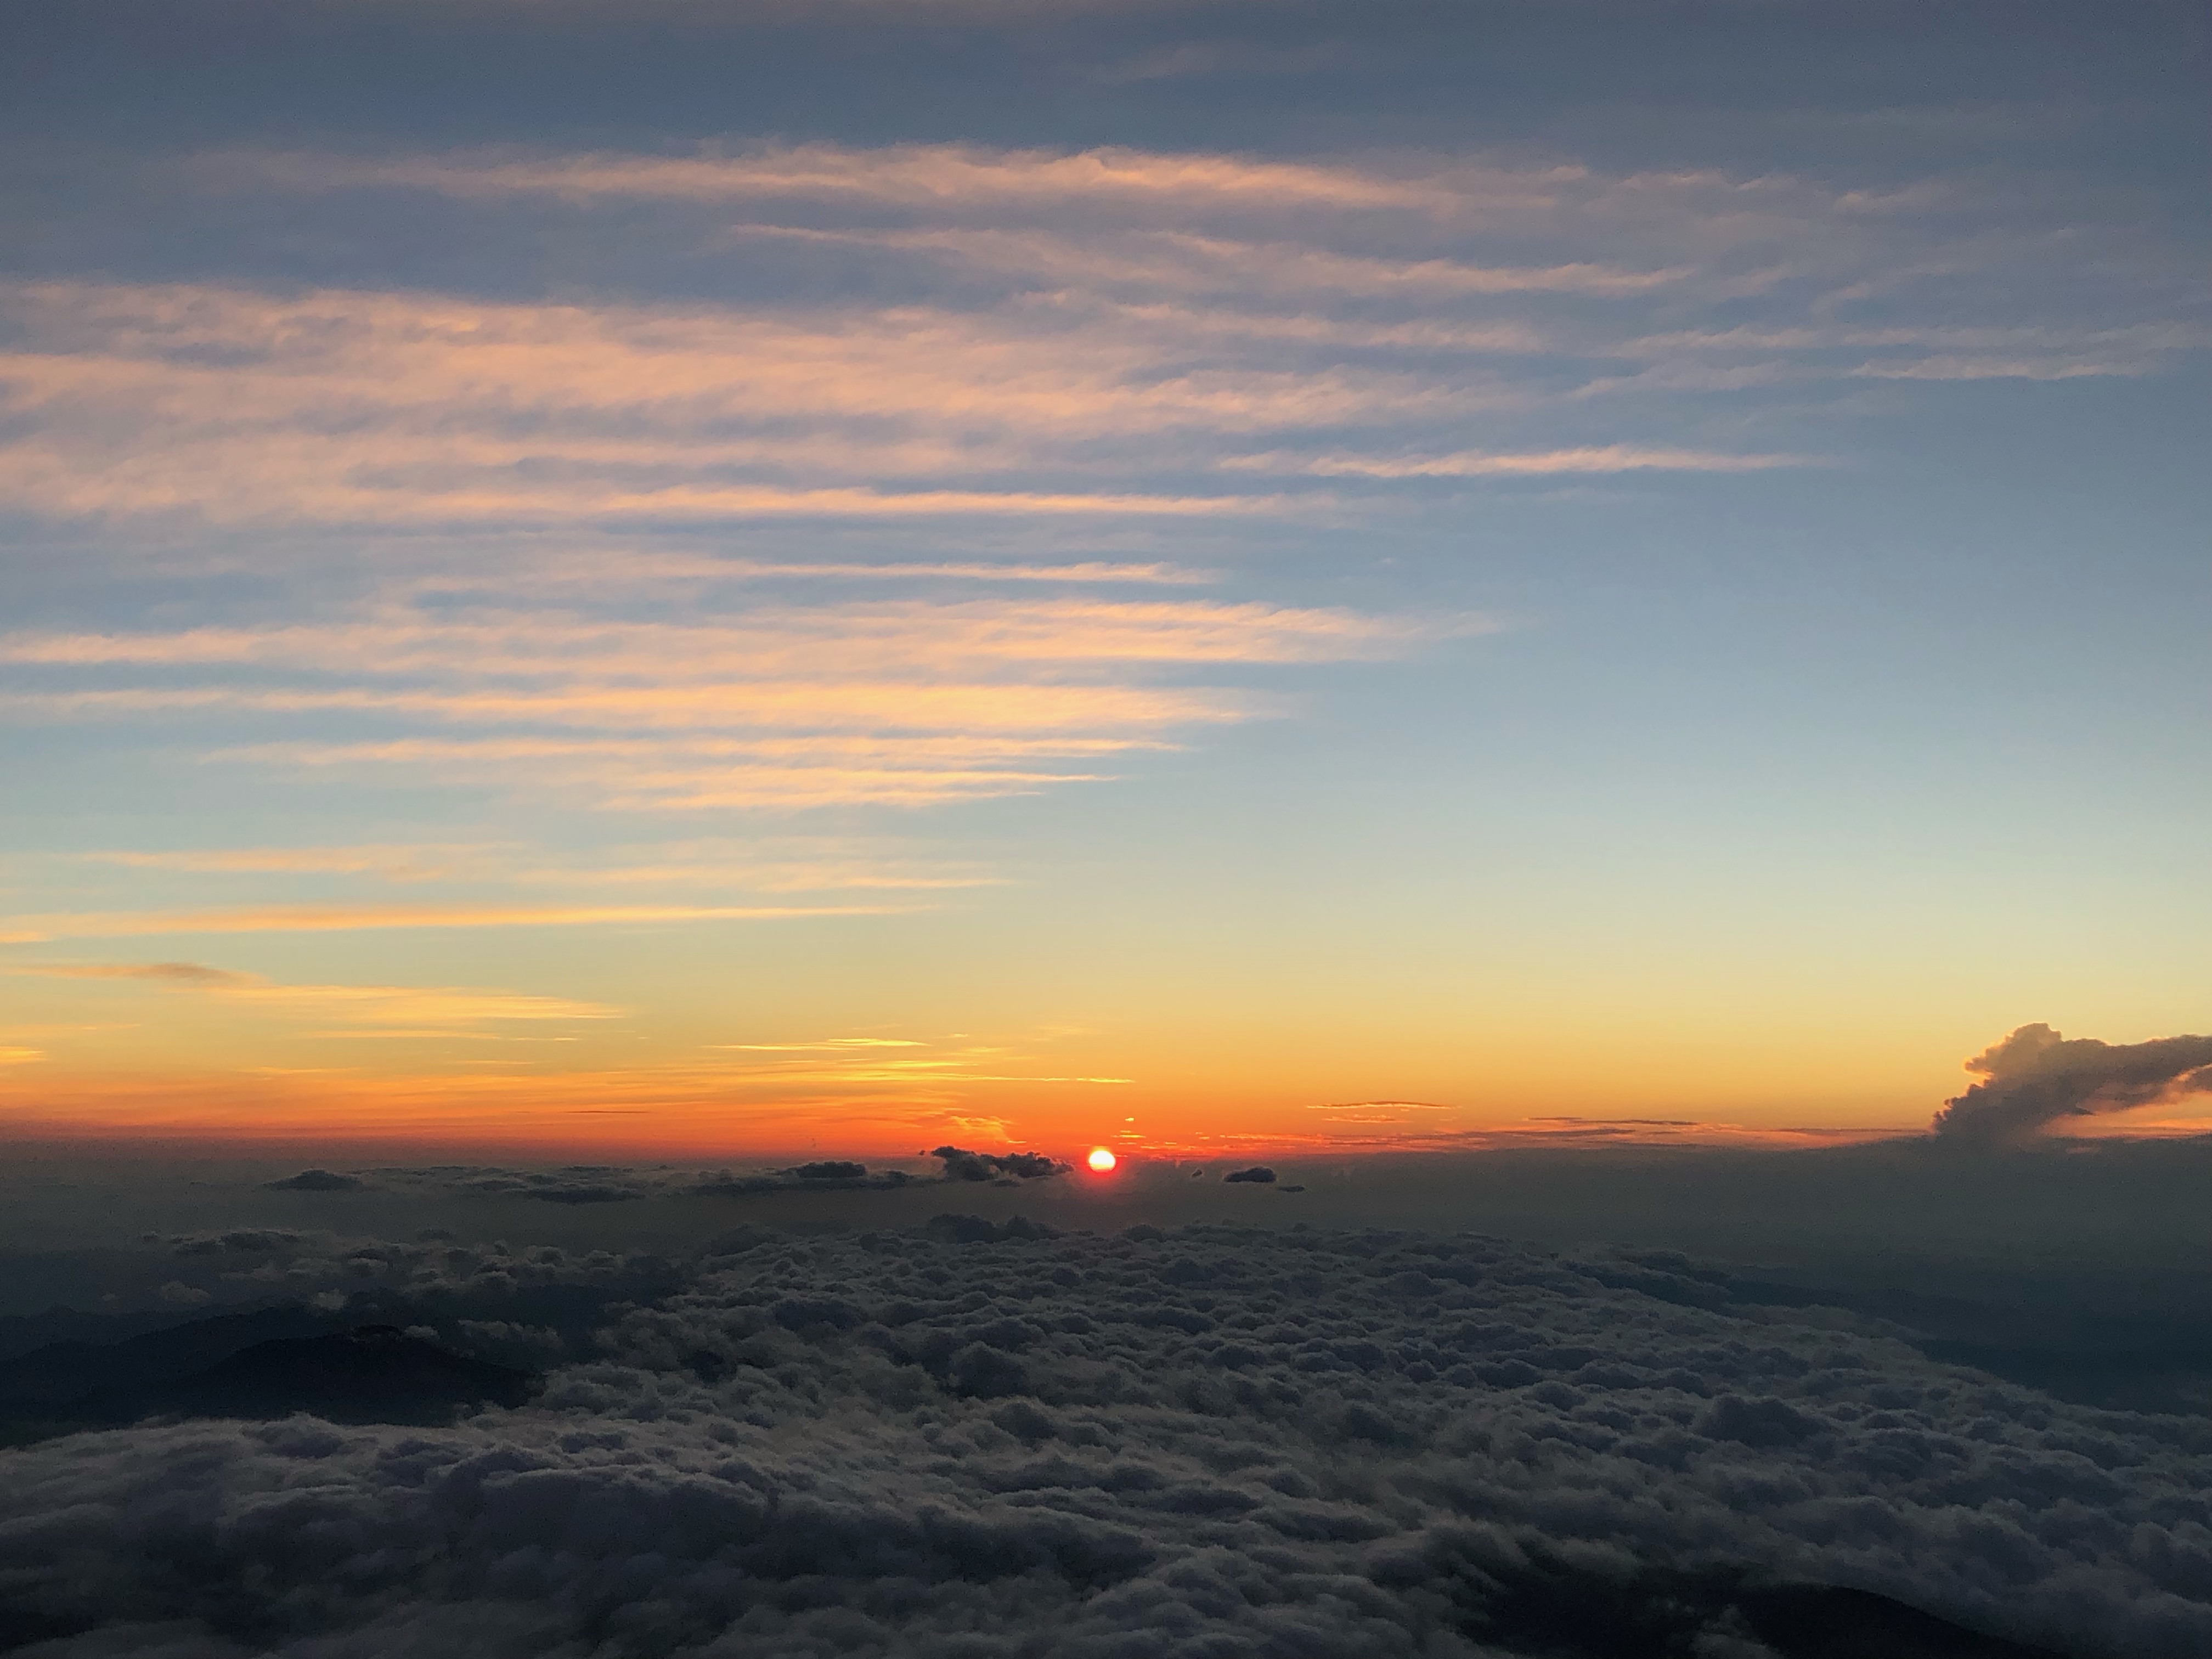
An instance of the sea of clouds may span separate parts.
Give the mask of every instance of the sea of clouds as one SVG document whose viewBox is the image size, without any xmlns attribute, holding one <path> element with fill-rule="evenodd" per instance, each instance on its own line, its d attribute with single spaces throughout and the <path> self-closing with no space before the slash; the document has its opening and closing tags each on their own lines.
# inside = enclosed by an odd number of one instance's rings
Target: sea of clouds
<svg viewBox="0 0 2212 1659">
<path fill-rule="evenodd" d="M 1478 1656 L 1531 1651 L 1516 1633 L 1534 1593 L 1613 1602 L 1740 1571 L 1868 1589 L 1990 1632 L 2110 1659 L 2169 1659 L 2212 1646 L 2212 1429 L 2202 1419 L 2095 1409 L 1931 1360 L 1859 1314 L 1738 1301 L 1729 1277 L 1667 1252 L 1555 1252 L 1474 1235 L 1139 1225 L 1110 1236 L 948 1216 L 915 1230 L 800 1237 L 742 1231 L 682 1261 L 645 1264 L 672 1292 L 610 1303 L 580 1338 L 489 1318 L 444 1334 L 550 1364 L 537 1400 L 435 1429 L 185 1419 L 69 1436 L 0 1453 L 0 1638 L 34 1659 L 629 1656 Z M 337 1249 L 264 1234 L 173 1243 L 264 1267 L 296 1291 L 379 1261 L 394 1291 L 496 1299 L 509 1286 L 637 1279 L 638 1263 L 434 1241 Z M 1705 1659 L 1752 1659 L 1770 1650 L 1723 1617 L 1682 1650 Z"/>
</svg>

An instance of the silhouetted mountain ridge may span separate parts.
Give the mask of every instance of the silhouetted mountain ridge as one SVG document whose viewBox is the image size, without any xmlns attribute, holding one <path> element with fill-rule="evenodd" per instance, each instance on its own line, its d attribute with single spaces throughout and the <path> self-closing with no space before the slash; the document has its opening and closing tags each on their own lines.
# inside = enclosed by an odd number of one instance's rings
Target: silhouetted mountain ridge
<svg viewBox="0 0 2212 1659">
<path fill-rule="evenodd" d="M 113 1426 L 155 1416 L 275 1418 L 301 1411 L 338 1422 L 438 1425 L 472 1405 L 519 1405 L 531 1397 L 538 1378 L 529 1370 L 459 1353 L 390 1324 L 352 1322 L 333 1330 L 334 1316 L 291 1304 L 198 1321 L 109 1346 L 62 1343 L 0 1365 L 0 1443 L 21 1443 L 91 1428 Z"/>
<path fill-rule="evenodd" d="M 1979 1632 L 1885 1595 L 1852 1587 L 1780 1579 L 1761 1571 L 1724 1565 L 1610 1571 L 1535 1549 L 1510 1562 L 1480 1551 L 1455 1559 L 1452 1544 L 1432 1544 L 1424 1560 L 1386 1566 L 1376 1577 L 1385 1585 L 1443 1565 L 1452 1578 L 1461 1631 L 1473 1640 L 1533 1659 L 1693 1659 L 1717 1650 L 1750 1652 L 1753 1642 L 1784 1659 L 2067 1659 L 2059 1650 Z"/>
<path fill-rule="evenodd" d="M 532 1393 L 535 1377 L 528 1371 L 455 1353 L 389 1325 L 362 1325 L 348 1331 L 261 1341 L 234 1353 L 211 1368 L 166 1386 L 100 1398 L 145 1415 L 144 1407 L 197 1416 L 261 1418 L 302 1411 L 341 1422 L 440 1423 L 469 1405 L 522 1405 Z"/>
</svg>

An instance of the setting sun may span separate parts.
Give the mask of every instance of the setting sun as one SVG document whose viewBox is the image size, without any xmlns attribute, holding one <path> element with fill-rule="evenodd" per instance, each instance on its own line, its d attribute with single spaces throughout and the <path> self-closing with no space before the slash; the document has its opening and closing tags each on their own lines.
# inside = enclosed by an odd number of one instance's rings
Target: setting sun
<svg viewBox="0 0 2212 1659">
<path fill-rule="evenodd" d="M 1116 1166 L 1117 1161 L 1115 1155 L 1109 1149 L 1097 1146 L 1089 1152 L 1085 1160 L 1089 1169 L 1094 1172 L 1103 1173 L 1110 1171 Z"/>
</svg>

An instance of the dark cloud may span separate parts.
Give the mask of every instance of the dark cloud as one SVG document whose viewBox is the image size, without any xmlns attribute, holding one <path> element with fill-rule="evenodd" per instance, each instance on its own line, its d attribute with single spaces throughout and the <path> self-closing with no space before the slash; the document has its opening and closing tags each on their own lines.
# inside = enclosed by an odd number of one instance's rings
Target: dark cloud
<svg viewBox="0 0 2212 1659">
<path fill-rule="evenodd" d="M 754 1172 L 576 1164 L 553 1170 L 519 1170 L 492 1166 L 441 1166 L 381 1169 L 366 1172 L 387 1187 L 419 1193 L 512 1198 L 573 1206 L 665 1198 L 750 1198 L 789 1194 L 890 1193 L 936 1185 L 963 1183 L 1024 1184 L 1063 1176 L 1072 1166 L 1042 1154 L 1026 1152 L 988 1153 L 945 1145 L 925 1155 L 940 1161 L 938 1175 L 919 1175 L 895 1168 L 873 1169 L 860 1161 L 828 1159 Z M 285 1182 L 267 1183 L 281 1189 L 337 1190 L 308 1179 L 356 1180 L 314 1170 Z"/>
<path fill-rule="evenodd" d="M 1066 1173 L 1072 1166 L 1042 1154 L 1023 1152 L 996 1154 L 971 1152 L 950 1145 L 934 1148 L 929 1155 L 943 1161 L 945 1179 L 978 1182 L 1009 1179 L 1034 1180 L 1050 1178 Z"/>
<path fill-rule="evenodd" d="M 736 1176 L 726 1173 L 703 1177 L 672 1189 L 676 1194 L 696 1197 L 745 1197 L 796 1191 L 808 1193 L 895 1191 L 925 1181 L 898 1170 L 872 1170 L 863 1163 L 829 1159 L 758 1175 Z"/>
<path fill-rule="evenodd" d="M 598 1304 L 594 1334 L 552 1359 L 537 1399 L 442 1426 L 183 1420 L 75 1436 L 3 1453 L 4 1626 L 47 1659 L 160 1652 L 186 1659 L 406 1652 L 428 1659 L 593 1653 L 617 1659 L 738 1659 L 738 1656 L 1431 1659 L 1668 1653 L 1794 1659 L 1820 1650 L 1805 1632 L 1855 1632 L 1863 1651 L 2010 1656 L 2023 1644 L 2087 1659 L 2169 1659 L 2212 1641 L 2212 1443 L 2197 1419 L 2089 1408 L 1922 1357 L 1885 1325 L 1837 1309 L 1744 1299 L 1737 1279 L 1666 1251 L 1565 1255 L 1476 1236 L 1139 1225 L 1106 1237 L 963 1216 L 912 1231 L 795 1237 L 741 1231 L 708 1247 L 657 1291 Z M 465 1279 L 591 1273 L 586 1258 L 441 1244 L 260 1239 L 235 1229 L 210 1259 L 282 1262 L 320 1250 Z M 475 1338 L 526 1345 L 531 1322 L 476 1315 Z"/>
<path fill-rule="evenodd" d="M 1225 1174 L 1223 1177 L 1224 1182 L 1272 1184 L 1277 1180 L 1275 1170 L 1266 1166 L 1254 1166 Z"/>
<path fill-rule="evenodd" d="M 2045 1024 L 2018 1027 L 2008 1037 L 1966 1063 L 1967 1069 L 1986 1078 L 1947 1103 L 1932 1122 L 1936 1135 L 1953 1142 L 2003 1145 L 2026 1141 L 2059 1120 L 2142 1105 L 2172 1093 L 2212 1090 L 2212 1036 L 2184 1036 L 2117 1046 L 2093 1039 L 2067 1040 Z"/>
</svg>

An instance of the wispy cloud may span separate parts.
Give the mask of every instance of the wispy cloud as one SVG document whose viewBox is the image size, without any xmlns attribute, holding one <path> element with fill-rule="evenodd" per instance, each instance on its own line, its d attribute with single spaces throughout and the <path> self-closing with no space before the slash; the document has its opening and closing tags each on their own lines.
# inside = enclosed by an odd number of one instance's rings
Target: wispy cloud
<svg viewBox="0 0 2212 1659">
<path fill-rule="evenodd" d="M 1316 476 L 1386 478 L 1515 477 L 1608 474 L 1648 471 L 1723 473 L 1749 472 L 1816 465 L 1814 458 L 1788 454 L 1729 453 L 1654 447 L 1612 445 L 1521 453 L 1466 452 L 1437 456 L 1390 459 L 1338 454 L 1305 457 L 1280 453 L 1225 459 L 1220 465 L 1231 469 L 1270 471 L 1297 471 Z"/>
<path fill-rule="evenodd" d="M 621 557 L 532 558 L 528 579 L 536 586 L 618 587 L 631 593 L 654 585 L 689 586 L 769 580 L 813 582 L 956 582 L 1105 586 L 1200 586 L 1219 580 L 1215 572 L 1160 562 L 1079 561 L 1052 564 L 977 561 L 887 562 L 772 561 L 624 550 Z M 407 592 L 468 591 L 483 586 L 485 575 L 458 570 L 417 578 L 407 585 Z M 501 574 L 511 582 L 511 570 Z"/>
<path fill-rule="evenodd" d="M 480 846 L 423 843 L 312 847 L 258 847 L 181 850 L 88 852 L 76 855 L 82 860 L 135 869 L 222 874 L 366 875 L 400 882 L 434 880 L 483 861 L 487 849 Z M 161 967 L 191 969 L 191 964 L 155 964 Z"/>
<path fill-rule="evenodd" d="M 123 635 L 19 635 L 0 637 L 0 662 L 66 665 L 253 665 L 393 675 L 468 665 L 472 676 L 574 678 L 580 665 L 607 677 L 647 673 L 673 680 L 714 680 L 732 675 L 792 684 L 799 672 L 831 679 L 863 667 L 937 677 L 997 662 L 1315 662 L 1391 654 L 1409 641 L 1482 629 L 1481 617 L 1411 618 L 1247 602 L 1054 599 L 764 607 L 723 625 L 573 618 L 519 611 L 454 620 L 415 614 L 356 623 Z"/>
<path fill-rule="evenodd" d="M 541 995 L 445 987 L 276 983 L 259 975 L 181 962 L 153 963 L 52 963 L 24 964 L 13 972 L 57 978 L 146 982 L 161 988 L 207 994 L 235 1004 L 357 1026 L 446 1030 L 511 1022 L 600 1020 L 616 1018 L 623 1011 L 606 1006 Z"/>
<path fill-rule="evenodd" d="M 1264 362 L 1191 366 L 1137 330 L 1099 331 L 1056 312 L 969 315 L 908 306 L 871 313 L 526 306 L 361 292 L 278 300 L 238 290 L 68 288 L 50 284 L 0 291 L 20 343 L 0 356 L 0 404 L 18 424 L 0 451 L 0 484 L 27 508 L 59 516 L 182 514 L 218 522 L 398 525 L 652 523 L 739 519 L 1176 518 L 1284 511 L 1272 497 L 1193 489 L 1163 444 L 1175 438 L 1367 422 L 1447 406 L 1453 394 L 1404 371 L 1346 364 L 1316 374 Z M 1147 445 L 1148 464 L 1102 470 L 1083 448 L 1102 441 Z"/>
<path fill-rule="evenodd" d="M 1175 728 L 1251 719 L 1280 705 L 1264 690 L 1153 683 L 1199 670 L 1379 659 L 1493 625 L 1478 616 L 1393 617 L 1255 603 L 1036 597 L 745 607 L 724 622 L 669 622 L 544 611 L 384 608 L 365 620 L 123 635 L 19 635 L 0 639 L 0 663 L 41 672 L 46 684 L 0 692 L 0 708 L 44 718 L 184 718 L 223 712 L 283 719 L 348 714 L 473 728 L 537 726 L 528 734 L 290 738 L 224 749 L 227 757 L 296 766 L 409 767 L 428 775 L 567 789 L 610 806 L 801 808 L 846 801 L 914 805 L 1016 793 L 1102 777 L 1097 762 L 1170 744 Z M 55 683 L 119 673 L 141 679 L 127 686 Z"/>
<path fill-rule="evenodd" d="M 921 855 L 910 848 L 860 838 L 766 838 L 668 842 L 608 849 L 595 859 L 552 857 L 542 849 L 517 842 L 368 844 L 354 846 L 224 848 L 156 851 L 100 851 L 74 854 L 76 861 L 144 871 L 209 875 L 360 878 L 401 884 L 452 883 L 567 888 L 681 886 L 692 890 L 816 891 L 842 889 L 953 890 L 994 884 L 1006 879 L 969 860 Z"/>
<path fill-rule="evenodd" d="M 13 971 L 24 975 L 69 979 L 140 981 L 162 985 L 186 986 L 201 988 L 238 988 L 264 983 L 254 975 L 188 962 L 169 961 L 137 963 L 45 963 L 18 965 Z"/>
<path fill-rule="evenodd" d="M 0 944 L 38 943 L 75 938 L 528 927 L 563 927 L 723 921 L 775 921 L 895 914 L 899 906 L 582 905 L 476 905 L 459 903 L 408 906 L 270 905 L 194 911 L 97 912 L 0 917 Z"/>
<path fill-rule="evenodd" d="M 933 211 L 1080 202 L 1090 207 L 1121 200 L 1143 210 L 1208 214 L 1251 204 L 1269 209 L 1400 209 L 1448 213 L 1463 207 L 1468 191 L 1429 176 L 1394 177 L 1367 168 L 1202 153 L 1172 154 L 1113 146 L 1076 152 L 914 143 L 866 150 L 819 143 L 689 155 L 458 154 L 377 160 L 309 153 L 234 152 L 206 156 L 198 164 L 209 175 L 258 185 L 325 190 L 374 185 L 409 187 L 466 198 L 544 194 L 563 198 L 658 198 L 726 203 L 771 199 L 854 202 Z"/>
<path fill-rule="evenodd" d="M 924 1046 L 919 1040 L 860 1036 L 828 1038 L 811 1042 L 769 1044 L 766 1043 L 728 1043 L 708 1045 L 716 1050 L 749 1052 L 808 1052 L 836 1051 L 853 1048 L 915 1048 Z"/>
<path fill-rule="evenodd" d="M 636 526 L 733 520 L 1182 520 L 1316 511 L 1310 483 L 1256 495 L 1211 463 L 1255 447 L 1328 446 L 1341 476 L 1398 479 L 1393 463 L 1449 431 L 1461 454 L 1504 456 L 1504 422 L 1550 409 L 1572 425 L 1556 452 L 1717 451 L 1637 405 L 1683 390 L 1751 396 L 1778 384 L 2149 374 L 2207 344 L 2172 254 L 2117 230 L 2091 243 L 2047 235 L 2052 209 L 1940 179 L 1875 191 L 1773 173 L 1593 168 L 1446 155 L 1291 160 L 1220 153 L 801 144 L 678 155 L 472 153 L 375 156 L 233 152 L 185 162 L 173 188 L 376 194 L 380 223 L 421 193 L 568 219 L 620 213 L 624 243 L 641 234 L 732 272 L 714 299 L 543 303 L 392 289 L 262 293 L 247 285 L 19 283 L 0 289 L 10 343 L 1 357 L 0 486 L 29 510 L 62 517 L 158 516 L 251 525 Z M 744 280 L 764 249 L 798 271 L 868 272 L 867 283 Z M 2091 280 L 2106 301 L 2087 330 L 2067 295 Z M 1986 320 L 1955 323 L 1961 292 Z M 1449 477 L 1514 477 L 1484 465 Z"/>
</svg>

